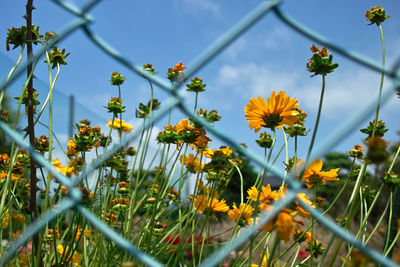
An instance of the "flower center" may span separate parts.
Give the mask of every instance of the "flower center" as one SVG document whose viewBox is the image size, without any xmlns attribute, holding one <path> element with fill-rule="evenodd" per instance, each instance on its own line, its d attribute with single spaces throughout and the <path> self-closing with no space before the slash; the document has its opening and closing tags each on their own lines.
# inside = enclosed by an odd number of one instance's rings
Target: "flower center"
<svg viewBox="0 0 400 267">
<path fill-rule="evenodd" d="M 263 127 L 270 128 L 272 130 L 276 127 L 282 122 L 283 118 L 278 114 L 271 114 L 269 115 L 263 118 L 263 119 L 266 125 Z"/>
</svg>

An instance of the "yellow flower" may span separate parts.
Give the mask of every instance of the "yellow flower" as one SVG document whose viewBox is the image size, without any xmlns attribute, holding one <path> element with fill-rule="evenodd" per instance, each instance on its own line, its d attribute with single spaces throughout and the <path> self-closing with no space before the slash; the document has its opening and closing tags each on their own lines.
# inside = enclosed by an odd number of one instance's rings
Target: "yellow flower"
<svg viewBox="0 0 400 267">
<path fill-rule="evenodd" d="M 321 159 L 320 158 L 310 164 L 305 170 L 303 175 L 301 179 L 301 181 L 306 182 L 307 187 L 310 188 L 313 186 L 323 185 L 326 184 L 326 181 L 337 181 L 339 180 L 338 176 L 338 172 L 339 168 L 333 169 L 327 172 L 323 171 L 321 171 L 322 169 L 323 163 Z"/>
<path fill-rule="evenodd" d="M 183 163 L 187 168 L 189 172 L 196 173 L 198 170 L 203 168 L 203 163 L 200 169 L 200 163 L 199 159 L 192 154 L 189 154 L 187 157 L 182 155 L 180 158 L 181 162 L 183 158 Z"/>
<path fill-rule="evenodd" d="M 124 121 L 125 120 L 114 119 L 113 129 L 121 129 L 121 127 L 124 132 L 130 132 L 133 128 L 133 126 L 132 126 Z M 112 119 L 110 119 L 106 126 L 109 127 L 111 127 L 112 123 Z"/>
<path fill-rule="evenodd" d="M 234 202 L 232 209 L 228 211 L 228 215 L 232 221 L 239 223 L 237 224 L 240 226 L 244 226 L 247 224 L 252 224 L 254 219 L 251 217 L 254 209 L 249 205 L 248 205 L 241 203 L 238 209 Z"/>
<path fill-rule="evenodd" d="M 283 211 L 278 214 L 277 219 L 275 225 L 276 223 L 277 232 L 279 239 L 284 240 L 285 242 L 289 241 L 291 236 L 292 236 L 296 233 L 295 232 L 293 224 L 294 221 L 290 213 L 290 210 L 286 209 L 283 210 Z"/>
<path fill-rule="evenodd" d="M 297 211 L 299 216 L 304 217 L 302 218 L 310 219 L 310 213 L 305 209 L 301 206 L 299 204 L 296 200 L 294 203 L 295 204 L 295 208 Z M 313 202 L 310 201 L 308 196 L 304 193 L 298 193 L 297 196 L 299 200 L 314 208 L 317 206 L 311 203 Z"/>
<path fill-rule="evenodd" d="M 66 263 L 72 260 L 72 262 L 71 262 L 73 266 L 80 266 L 79 264 L 82 258 L 81 254 L 80 254 L 75 251 L 72 256 L 72 259 L 70 256 L 66 261 Z M 58 245 L 57 246 L 57 250 L 60 255 L 68 255 L 68 253 L 69 247 L 67 246 L 66 245 L 65 252 L 64 254 L 64 247 L 60 244 Z"/>
<path fill-rule="evenodd" d="M 256 98 L 252 98 L 249 100 L 249 104 L 245 106 L 244 111 L 247 118 L 246 121 L 250 122 L 249 127 L 253 129 L 257 132 L 261 129 L 262 126 L 268 128 L 272 129 L 281 127 L 281 125 L 292 126 L 298 119 L 297 115 L 300 113 L 297 109 L 298 103 L 295 98 L 291 98 L 287 96 L 285 91 L 282 91 L 277 94 L 273 90 L 271 97 L 269 97 L 267 103 L 260 95 L 257 100 Z"/>
<path fill-rule="evenodd" d="M 258 206 L 260 210 L 264 210 L 268 204 L 280 198 L 284 195 L 284 188 L 280 188 L 277 192 L 276 190 L 272 191 L 271 188 L 270 184 L 266 185 L 268 186 L 262 186 L 262 189 L 259 196 L 258 197 L 259 193 L 255 186 L 253 186 L 247 191 L 248 195 L 247 199 L 251 199 L 253 201 L 257 201 L 257 199 L 262 203 Z"/>
<path fill-rule="evenodd" d="M 67 146 L 67 155 L 72 156 L 77 154 L 79 152 L 76 149 L 76 144 L 73 140 L 69 140 Z"/>
<path fill-rule="evenodd" d="M 219 201 L 218 199 L 209 197 L 205 195 L 200 195 L 194 199 L 194 206 L 196 210 L 200 213 L 207 212 L 207 211 L 212 212 L 226 212 L 229 210 L 229 206 L 225 203 L 227 201 L 223 199 Z"/>
<path fill-rule="evenodd" d="M 71 165 L 65 166 L 63 166 L 58 158 L 57 158 L 51 162 L 54 167 L 60 172 L 64 175 L 69 176 L 74 175 L 72 174 L 77 174 L 77 170 L 72 166 Z"/>
<path fill-rule="evenodd" d="M 184 130 L 189 131 L 191 131 L 195 128 L 189 124 L 189 119 L 184 119 L 182 120 L 175 126 L 177 130 L 178 133 Z"/>
<path fill-rule="evenodd" d="M 228 147 L 222 147 L 219 149 L 207 149 L 202 153 L 209 158 L 213 158 L 212 157 L 215 153 L 215 152 L 219 151 L 223 153 L 224 154 L 229 157 L 232 154 L 233 150 Z"/>
<path fill-rule="evenodd" d="M 4 229 L 8 227 L 7 226 L 9 225 L 9 213 L 8 209 L 6 209 L 2 216 L 2 227 L 0 228 Z"/>
</svg>

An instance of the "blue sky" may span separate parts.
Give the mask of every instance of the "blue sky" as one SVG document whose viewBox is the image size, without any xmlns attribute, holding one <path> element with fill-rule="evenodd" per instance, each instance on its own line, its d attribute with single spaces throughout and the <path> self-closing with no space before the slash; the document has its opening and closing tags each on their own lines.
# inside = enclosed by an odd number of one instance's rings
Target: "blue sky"
<svg viewBox="0 0 400 267">
<path fill-rule="evenodd" d="M 285 90 L 290 96 L 298 99 L 301 108 L 309 114 L 306 125 L 310 129 L 314 124 L 321 84 L 320 77 L 310 78 L 304 66 L 311 55 L 309 48 L 313 43 L 288 27 L 270 12 L 237 40 L 196 74 L 207 84 L 206 91 L 199 96 L 199 107 L 218 110 L 223 119 L 215 124 L 239 142 L 244 142 L 258 153 L 263 154 L 253 141 L 259 136 L 248 128 L 243 109 L 251 97 L 269 97 L 272 91 Z M 187 64 L 214 41 L 257 5 L 261 1 L 159 0 L 155 1 L 102 1 L 89 13 L 96 19 L 90 27 L 118 51 L 136 64 L 152 63 L 161 77 L 165 77 L 168 68 L 181 61 Z M 119 71 L 128 78 L 121 91 L 128 112 L 123 117 L 136 126 L 140 122 L 134 117 L 134 112 L 139 103 L 149 101 L 150 93 L 147 82 L 112 59 L 93 44 L 79 29 L 58 45 L 72 54 L 67 58 L 68 66 L 62 66 L 60 77 L 56 84 L 56 113 L 60 114 L 56 123 L 57 134 L 65 141 L 68 106 L 68 96 L 73 94 L 78 104 L 76 119 L 88 118 L 104 128 L 109 116 L 103 107 L 110 97 L 118 95 L 116 89 L 109 84 L 110 72 Z M 386 47 L 386 60 L 388 67 L 398 55 L 400 20 L 394 15 L 400 13 L 400 4 L 397 0 L 388 1 L 338 0 L 333 2 L 325 0 L 293 1 L 286 0 L 281 6 L 282 10 L 316 32 L 348 49 L 378 62 L 381 60 L 381 47 L 379 31 L 375 25 L 368 26 L 363 13 L 372 6 L 381 4 L 392 17 L 383 23 Z M 320 142 L 377 95 L 380 75 L 334 53 L 333 60 L 339 64 L 339 68 L 327 77 L 326 92 L 320 127 L 316 142 Z M 17 51 L 4 51 L 7 28 L 24 24 L 25 1 L 4 1 L 0 10 L 0 27 L 1 79 L 5 78 L 13 60 L 19 55 Z M 41 27 L 39 32 L 58 31 L 75 17 L 50 1 L 34 1 L 36 9 L 33 14 L 33 22 Z M 395 96 L 383 107 L 381 115 L 390 130 L 387 135 L 388 140 L 399 140 L 396 131 L 400 129 L 400 123 L 397 117 L 399 100 Z M 46 97 L 47 66 L 43 63 L 37 68 L 35 85 L 41 94 L 41 100 Z M 363 134 L 355 132 L 343 141 L 335 150 L 344 152 L 363 139 Z M 167 96 L 160 88 L 156 88 L 155 97 L 165 103 Z M 309 137 L 305 137 L 299 151 L 304 153 L 309 143 Z M 174 112 L 173 124 L 186 117 L 179 112 Z M 22 84 L 18 82 L 9 91 L 14 97 Z M 213 139 L 212 149 L 222 144 Z M 189 95 L 187 103 L 193 104 L 194 96 Z M 75 5 L 83 1 L 69 0 Z M 166 119 L 156 127 L 161 129 Z M 386 79 L 385 86 L 390 85 L 390 80 Z M 4 60 L 5 54 L 11 61 Z"/>
</svg>

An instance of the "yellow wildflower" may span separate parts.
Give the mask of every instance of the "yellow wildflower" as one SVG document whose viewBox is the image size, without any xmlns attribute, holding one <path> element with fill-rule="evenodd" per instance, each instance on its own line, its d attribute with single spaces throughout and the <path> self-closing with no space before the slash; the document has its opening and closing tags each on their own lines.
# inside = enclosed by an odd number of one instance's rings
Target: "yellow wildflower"
<svg viewBox="0 0 400 267">
<path fill-rule="evenodd" d="M 235 203 L 234 203 L 232 209 L 228 211 L 228 215 L 232 221 L 239 223 L 237 224 L 240 226 L 244 226 L 247 224 L 252 224 L 254 219 L 251 217 L 254 209 L 249 205 L 242 203 L 240 205 L 238 209 Z"/>
<path fill-rule="evenodd" d="M 339 168 L 333 169 L 327 172 L 323 171 L 321 171 L 322 169 L 323 163 L 321 159 L 320 158 L 310 164 L 305 170 L 302 177 L 301 181 L 306 182 L 307 187 L 310 188 L 313 186 L 323 185 L 326 184 L 326 181 L 337 181 L 339 180 L 338 176 L 338 172 Z"/>
<path fill-rule="evenodd" d="M 256 98 L 251 98 L 248 105 L 246 105 L 244 109 L 247 122 L 250 122 L 249 127 L 253 129 L 257 132 L 263 127 L 270 128 L 270 129 L 281 128 L 282 125 L 288 126 L 292 126 L 298 119 L 297 115 L 300 113 L 297 109 L 298 103 L 295 98 L 291 98 L 287 96 L 285 91 L 282 91 L 277 94 L 273 90 L 271 97 L 269 97 L 267 103 L 260 95 L 257 100 Z"/>
</svg>

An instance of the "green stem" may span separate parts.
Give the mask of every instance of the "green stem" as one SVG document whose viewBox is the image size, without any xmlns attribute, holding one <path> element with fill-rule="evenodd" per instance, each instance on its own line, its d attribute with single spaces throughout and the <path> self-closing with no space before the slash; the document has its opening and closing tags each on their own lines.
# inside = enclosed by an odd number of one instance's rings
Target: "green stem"
<svg viewBox="0 0 400 267">
<path fill-rule="evenodd" d="M 381 97 L 383 87 L 384 79 L 384 72 L 382 72 L 381 76 L 380 85 L 379 89 L 378 100 L 375 117 L 374 126 L 372 134 L 372 138 L 374 137 L 379 116 L 380 107 Z M 383 30 L 381 25 L 379 25 L 380 32 L 382 45 L 382 68 L 386 67 L 385 66 L 385 48 L 384 41 Z"/>
<path fill-rule="evenodd" d="M 306 161 L 306 165 L 309 160 L 314 144 L 317 131 L 319 125 L 320 117 L 322 109 L 323 100 L 325 88 L 325 75 L 322 75 L 322 86 L 319 104 L 317 116 L 314 128 L 313 133 L 310 144 L 307 154 Z"/>
</svg>

